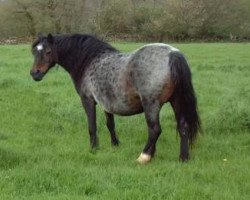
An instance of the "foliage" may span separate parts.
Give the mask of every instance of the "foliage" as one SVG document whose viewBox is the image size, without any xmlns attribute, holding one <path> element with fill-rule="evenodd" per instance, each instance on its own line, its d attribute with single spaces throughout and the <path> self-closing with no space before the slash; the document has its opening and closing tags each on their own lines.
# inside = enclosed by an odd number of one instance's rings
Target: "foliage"
<svg viewBox="0 0 250 200">
<path fill-rule="evenodd" d="M 100 36 L 109 38 L 147 40 L 161 41 L 165 40 L 216 39 L 228 39 L 232 40 L 243 39 L 250 39 L 250 5 L 249 0 L 240 0 L 236 1 L 232 0 L 138 0 L 72 0 L 74 1 L 58 0 L 4 0 L 0 2 L 0 38 L 5 38 L 13 36 L 20 37 L 34 36 L 40 32 L 64 33 L 79 32 L 89 32 Z"/>
</svg>

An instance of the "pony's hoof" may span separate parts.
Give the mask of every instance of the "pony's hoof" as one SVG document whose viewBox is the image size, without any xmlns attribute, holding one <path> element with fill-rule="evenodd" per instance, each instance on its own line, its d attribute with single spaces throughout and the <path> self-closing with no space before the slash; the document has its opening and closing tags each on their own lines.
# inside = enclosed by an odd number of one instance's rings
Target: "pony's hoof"
<svg viewBox="0 0 250 200">
<path fill-rule="evenodd" d="M 96 154 L 99 148 L 99 146 L 97 145 L 93 146 L 91 146 L 90 151 L 90 153 L 95 154 Z"/>
<path fill-rule="evenodd" d="M 188 162 L 189 158 L 189 156 L 185 156 L 181 155 L 179 157 L 179 161 L 183 163 Z"/>
<path fill-rule="evenodd" d="M 111 142 L 112 146 L 118 147 L 120 143 L 120 141 L 119 140 L 115 140 Z"/>
<path fill-rule="evenodd" d="M 151 158 L 151 156 L 147 154 L 143 153 L 141 153 L 137 160 L 138 163 L 142 164 L 146 164 L 146 163 L 150 162 Z"/>
<path fill-rule="evenodd" d="M 97 148 L 91 148 L 90 151 L 91 154 L 96 154 L 97 152 Z"/>
</svg>

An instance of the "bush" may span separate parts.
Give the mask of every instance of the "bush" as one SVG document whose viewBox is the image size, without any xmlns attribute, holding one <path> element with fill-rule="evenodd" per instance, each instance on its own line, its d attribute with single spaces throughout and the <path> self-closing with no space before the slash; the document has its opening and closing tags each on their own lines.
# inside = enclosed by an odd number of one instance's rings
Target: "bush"
<svg viewBox="0 0 250 200">
<path fill-rule="evenodd" d="M 124 38 L 123 36 L 127 35 L 138 40 L 152 40 L 156 41 L 171 40 L 205 39 L 209 38 L 213 39 L 218 38 L 232 39 L 237 38 L 249 37 L 249 23 L 247 20 L 239 21 L 245 17 L 237 11 L 240 6 L 232 0 L 213 0 L 209 1 L 203 0 L 171 0 L 160 2 L 154 4 L 146 2 L 136 4 L 129 0 L 118 0 L 114 1 L 106 0 L 101 7 L 100 11 L 96 15 L 95 20 L 92 26 L 92 31 L 99 35 L 106 37 L 119 38 Z M 241 12 L 248 16 L 246 9 Z M 242 4 L 240 4 L 243 9 Z"/>
<path fill-rule="evenodd" d="M 238 39 L 250 39 L 250 4 L 249 0 L 240 0 L 236 1 L 232 0 L 138 0 L 98 0 L 94 1 L 88 0 L 61 1 L 53 0 L 12 0 L 10 1 L 0 1 L 0 24 L 1 28 L 0 33 L 0 38 L 16 36 L 18 37 L 27 36 L 34 36 L 38 32 L 66 33 L 81 32 L 89 32 L 104 37 L 110 38 L 160 41 L 167 40 L 229 39 L 233 40 Z"/>
<path fill-rule="evenodd" d="M 94 34 L 100 35 L 104 37 L 113 37 L 120 34 L 127 34 L 131 33 L 131 29 L 132 23 L 131 25 L 132 6 L 130 2 L 131 1 L 126 0 L 122 1 L 123 0 L 115 1 L 115 2 L 111 0 L 107 0 L 103 1 L 101 10 L 96 12 L 96 15 L 91 26 L 91 30 L 96 33 Z"/>
</svg>

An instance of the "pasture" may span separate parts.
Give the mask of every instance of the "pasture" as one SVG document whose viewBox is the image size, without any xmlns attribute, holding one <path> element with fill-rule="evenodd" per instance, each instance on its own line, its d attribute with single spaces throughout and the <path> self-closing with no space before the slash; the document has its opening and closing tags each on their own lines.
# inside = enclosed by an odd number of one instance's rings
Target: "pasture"
<svg viewBox="0 0 250 200">
<path fill-rule="evenodd" d="M 29 74 L 33 59 L 28 45 L 0 46 L 0 199 L 49 199 L 53 200 L 76 199 L 165 199 L 218 199 L 222 200 L 249 199 L 250 195 L 250 61 L 250 43 L 211 43 L 203 44 L 193 43 L 191 44 L 173 44 L 184 53 L 191 66 L 194 87 L 196 91 L 203 130 L 191 152 L 191 160 L 185 164 L 178 162 L 179 148 L 179 138 L 176 133 L 174 117 L 170 105 L 166 104 L 162 110 L 161 115 L 162 134 L 158 140 L 156 155 L 152 162 L 146 165 L 140 165 L 135 162 L 145 144 L 147 137 L 147 129 L 143 114 L 129 117 L 115 117 L 117 131 L 121 144 L 118 148 L 111 147 L 109 134 L 105 124 L 105 115 L 99 107 L 97 121 L 100 146 L 97 152 L 90 151 L 86 117 L 69 76 L 62 68 L 55 68 L 39 83 L 33 81 Z M 134 43 L 120 43 L 112 44 L 123 52 L 131 51 L 144 44 Z"/>
</svg>

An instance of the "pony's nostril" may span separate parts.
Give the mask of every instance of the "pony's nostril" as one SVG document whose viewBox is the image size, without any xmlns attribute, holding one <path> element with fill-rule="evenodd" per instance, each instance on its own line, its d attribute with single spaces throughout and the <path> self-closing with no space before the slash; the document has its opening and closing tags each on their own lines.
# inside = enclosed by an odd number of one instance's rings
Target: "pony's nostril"
<svg viewBox="0 0 250 200">
<path fill-rule="evenodd" d="M 45 74 L 39 71 L 41 70 L 32 70 L 30 73 L 32 77 L 35 81 L 39 81 L 42 80 L 42 79 L 44 75 Z"/>
<path fill-rule="evenodd" d="M 31 75 L 35 75 L 41 72 L 39 71 L 41 70 L 35 69 L 37 70 L 31 70 L 30 73 Z"/>
</svg>

